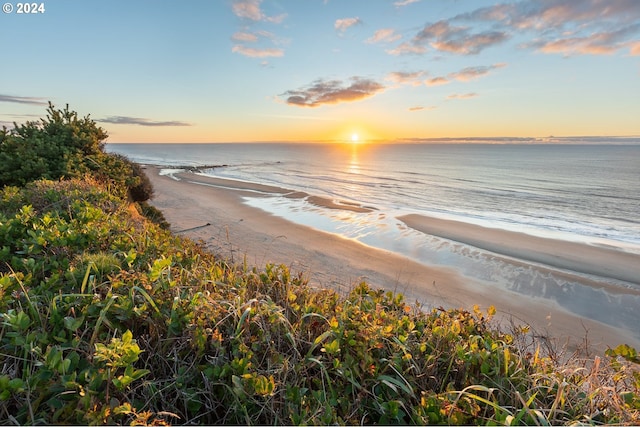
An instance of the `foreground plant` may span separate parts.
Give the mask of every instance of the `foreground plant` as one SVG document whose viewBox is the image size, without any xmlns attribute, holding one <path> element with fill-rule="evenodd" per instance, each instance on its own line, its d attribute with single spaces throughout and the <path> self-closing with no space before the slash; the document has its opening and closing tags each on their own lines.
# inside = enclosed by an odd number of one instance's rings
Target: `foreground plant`
<svg viewBox="0 0 640 427">
<path fill-rule="evenodd" d="M 227 264 L 190 241 L 172 235 L 132 213 L 128 203 L 97 182 L 90 180 L 38 181 L 22 189 L 5 187 L 0 208 L 0 419 L 13 424 L 165 424 L 169 423 L 232 424 L 507 424 L 638 423 L 640 378 L 635 350 L 624 346 L 608 351 L 608 358 L 558 364 L 534 347 L 525 351 L 514 344 L 526 330 L 507 335 L 490 326 L 494 310 L 423 310 L 404 301 L 403 296 L 372 289 L 363 282 L 344 298 L 329 290 L 312 290 L 301 276 L 292 276 L 286 267 L 270 265 L 263 269 Z"/>
</svg>

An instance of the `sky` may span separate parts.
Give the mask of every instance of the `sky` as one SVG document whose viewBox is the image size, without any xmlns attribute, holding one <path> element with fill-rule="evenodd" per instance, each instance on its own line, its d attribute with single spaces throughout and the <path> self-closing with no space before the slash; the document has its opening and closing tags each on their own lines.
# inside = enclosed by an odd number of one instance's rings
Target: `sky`
<svg viewBox="0 0 640 427">
<path fill-rule="evenodd" d="M 0 71 L 0 127 L 45 117 L 49 100 L 59 109 L 65 106 L 91 118 L 109 133 L 108 142 L 221 142 L 383 140 L 417 140 L 433 138 L 584 136 L 640 136 L 640 0 L 207 0 L 48 0 L 38 3 L 39 13 L 18 13 L 18 2 L 5 2 L 0 17 L 2 64 Z"/>
</svg>

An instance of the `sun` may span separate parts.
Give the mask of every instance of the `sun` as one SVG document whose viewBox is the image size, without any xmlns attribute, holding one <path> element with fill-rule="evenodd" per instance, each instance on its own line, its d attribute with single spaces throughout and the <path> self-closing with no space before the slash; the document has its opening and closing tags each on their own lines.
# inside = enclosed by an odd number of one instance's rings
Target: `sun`
<svg viewBox="0 0 640 427">
<path fill-rule="evenodd" d="M 351 140 L 353 143 L 357 143 L 359 140 L 359 135 L 357 133 L 353 133 L 351 136 Z"/>
</svg>

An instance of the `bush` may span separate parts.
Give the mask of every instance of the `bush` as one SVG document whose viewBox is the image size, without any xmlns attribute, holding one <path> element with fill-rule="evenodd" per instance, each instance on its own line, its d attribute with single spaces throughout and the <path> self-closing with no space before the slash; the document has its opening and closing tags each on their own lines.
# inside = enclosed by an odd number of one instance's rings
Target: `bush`
<svg viewBox="0 0 640 427">
<path fill-rule="evenodd" d="M 70 111 L 68 106 L 63 110 L 57 110 L 50 102 L 46 119 L 24 123 L 10 131 L 5 128 L 0 132 L 0 186 L 22 186 L 29 182 L 42 178 L 55 180 L 65 177 L 77 177 L 99 168 L 98 158 L 103 155 L 104 143 L 107 137 L 106 132 L 87 116 L 80 119 L 75 111 Z"/>
<path fill-rule="evenodd" d="M 148 177 L 145 173 L 141 165 L 135 163 L 131 163 L 132 169 L 132 174 L 139 182 L 135 185 L 129 187 L 129 194 L 131 198 L 134 202 L 144 202 L 153 198 L 154 192 L 152 184 Z"/>
<path fill-rule="evenodd" d="M 4 127 L 0 132 L 0 186 L 23 186 L 30 182 L 41 179 L 55 180 L 81 177 L 88 174 L 113 187 L 123 196 L 127 195 L 134 202 L 144 202 L 153 197 L 152 185 L 141 166 L 132 162 L 123 155 L 104 153 L 104 142 L 107 137 L 106 132 L 87 116 L 80 120 L 77 113 L 69 110 L 68 104 L 64 110 L 57 110 L 50 102 L 47 118 L 21 125 L 15 125 L 13 130 L 9 131 Z"/>
</svg>

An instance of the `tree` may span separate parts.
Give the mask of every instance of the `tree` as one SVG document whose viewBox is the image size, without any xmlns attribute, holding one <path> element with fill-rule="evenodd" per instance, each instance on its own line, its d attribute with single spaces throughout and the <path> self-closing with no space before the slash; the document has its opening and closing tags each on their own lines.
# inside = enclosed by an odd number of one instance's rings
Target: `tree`
<svg viewBox="0 0 640 427">
<path fill-rule="evenodd" d="M 46 119 L 28 122 L 21 125 L 14 124 L 14 129 L 9 131 L 4 126 L 0 132 L 0 186 L 23 186 L 32 181 L 43 179 L 56 180 L 66 178 L 80 177 L 86 174 L 91 174 L 99 180 L 110 184 L 123 196 L 128 196 L 132 201 L 141 202 L 151 199 L 153 192 L 152 185 L 138 164 L 132 162 L 122 155 L 105 153 L 104 148 L 108 134 L 88 116 L 81 118 L 67 105 L 64 110 L 57 109 L 49 102 Z"/>
<path fill-rule="evenodd" d="M 65 177 L 76 177 L 97 170 L 99 166 L 98 158 L 104 154 L 104 144 L 107 137 L 106 131 L 98 126 L 89 116 L 80 119 L 75 111 L 70 111 L 68 105 L 63 110 L 55 109 L 52 103 L 49 103 L 47 118 L 39 121 L 31 121 L 21 125 L 14 124 L 14 129 L 8 132 L 5 127 L 0 134 L 0 186 L 12 185 L 21 186 L 38 179 L 59 179 Z"/>
</svg>

